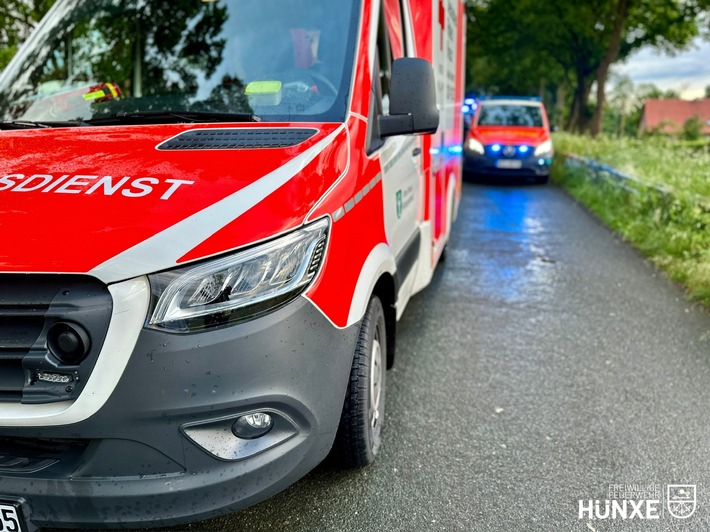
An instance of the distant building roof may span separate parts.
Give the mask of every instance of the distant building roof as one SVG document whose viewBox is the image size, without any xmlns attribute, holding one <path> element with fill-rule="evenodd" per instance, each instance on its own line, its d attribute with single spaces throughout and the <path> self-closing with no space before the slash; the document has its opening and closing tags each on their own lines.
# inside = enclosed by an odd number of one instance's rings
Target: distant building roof
<svg viewBox="0 0 710 532">
<path fill-rule="evenodd" d="M 710 98 L 696 100 L 666 99 L 649 99 L 645 101 L 640 126 L 640 132 L 646 132 L 656 130 L 661 133 L 672 134 L 682 132 L 683 124 L 689 119 L 695 116 L 699 116 L 704 124 L 703 134 L 710 135 Z"/>
</svg>

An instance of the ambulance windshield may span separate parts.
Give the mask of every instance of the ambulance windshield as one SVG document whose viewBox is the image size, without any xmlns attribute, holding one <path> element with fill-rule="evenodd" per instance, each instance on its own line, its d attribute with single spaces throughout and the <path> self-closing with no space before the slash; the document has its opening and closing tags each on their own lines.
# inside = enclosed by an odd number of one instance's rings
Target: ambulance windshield
<svg viewBox="0 0 710 532">
<path fill-rule="evenodd" d="M 198 117 L 221 116 L 256 116 L 268 121 L 343 121 L 348 105 L 359 10 L 357 0 L 82 0 L 61 0 L 0 79 L 0 120 L 4 122 L 35 122 L 120 123 L 120 117 L 144 115 L 147 122 L 179 121 L 180 112 L 190 113 L 191 121 L 200 121 Z"/>
</svg>

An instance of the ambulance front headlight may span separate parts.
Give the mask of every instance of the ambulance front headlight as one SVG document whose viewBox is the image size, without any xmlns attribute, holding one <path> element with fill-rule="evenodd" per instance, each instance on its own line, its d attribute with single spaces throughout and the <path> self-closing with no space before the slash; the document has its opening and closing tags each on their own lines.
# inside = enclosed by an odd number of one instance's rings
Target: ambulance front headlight
<svg viewBox="0 0 710 532">
<path fill-rule="evenodd" d="M 152 312 L 146 325 L 151 328 L 181 332 L 191 332 L 231 324 L 263 314 L 281 306 L 294 299 L 305 290 L 316 275 L 322 263 L 330 221 L 325 218 L 271 241 L 238 253 L 189 267 L 149 275 L 154 304 Z"/>
</svg>

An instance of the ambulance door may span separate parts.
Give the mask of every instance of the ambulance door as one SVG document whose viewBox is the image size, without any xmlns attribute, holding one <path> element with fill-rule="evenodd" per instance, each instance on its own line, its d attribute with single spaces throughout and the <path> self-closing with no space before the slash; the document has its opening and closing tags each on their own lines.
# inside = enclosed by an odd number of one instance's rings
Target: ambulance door
<svg viewBox="0 0 710 532">
<path fill-rule="evenodd" d="M 371 129 L 370 150 L 373 155 L 378 154 L 381 162 L 384 199 L 384 209 L 387 240 L 396 258 L 397 268 L 396 284 L 399 290 L 398 311 L 403 308 L 411 293 L 421 241 L 420 226 L 423 214 L 422 209 L 423 186 L 421 137 L 401 135 L 380 139 L 377 126 L 373 123 L 378 115 L 389 113 L 389 89 L 392 61 L 404 55 L 404 41 L 399 0 L 383 0 L 379 20 L 373 89 L 370 119 Z"/>
</svg>

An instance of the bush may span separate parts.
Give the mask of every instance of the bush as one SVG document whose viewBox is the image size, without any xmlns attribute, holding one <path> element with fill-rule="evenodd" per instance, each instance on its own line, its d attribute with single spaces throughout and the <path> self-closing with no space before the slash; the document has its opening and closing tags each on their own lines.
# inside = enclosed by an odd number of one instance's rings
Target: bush
<svg viewBox="0 0 710 532">
<path fill-rule="evenodd" d="M 702 136 L 704 125 L 699 115 L 696 115 L 686 120 L 683 126 L 683 139 L 690 141 L 694 141 L 699 140 Z"/>
</svg>

